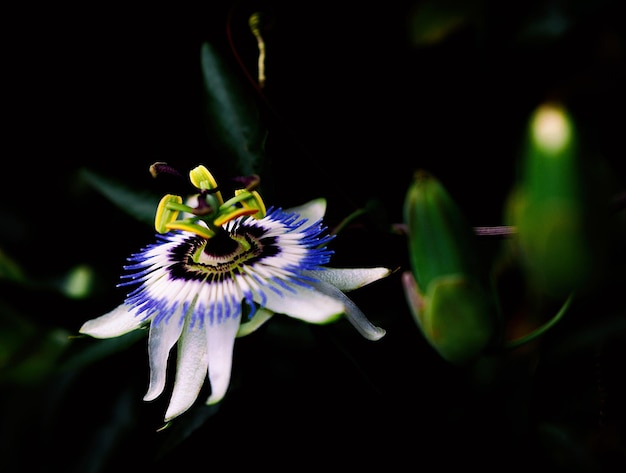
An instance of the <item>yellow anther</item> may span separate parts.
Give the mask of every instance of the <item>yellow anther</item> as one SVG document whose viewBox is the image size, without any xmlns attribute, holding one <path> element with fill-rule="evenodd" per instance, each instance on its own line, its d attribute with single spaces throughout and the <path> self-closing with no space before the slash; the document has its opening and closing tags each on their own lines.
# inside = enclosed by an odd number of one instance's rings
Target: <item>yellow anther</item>
<svg viewBox="0 0 626 473">
<path fill-rule="evenodd" d="M 197 188 L 201 190 L 210 190 L 218 188 L 217 182 L 207 168 L 203 165 L 200 165 L 190 171 L 189 175 L 191 183 Z M 221 206 L 223 202 L 221 194 L 218 190 L 215 194 Z"/>
<path fill-rule="evenodd" d="M 206 239 L 212 238 L 216 234 L 208 228 L 200 225 L 181 220 L 179 221 L 171 222 L 166 225 L 167 230 L 180 230 L 194 233 Z"/>
<path fill-rule="evenodd" d="M 156 211 L 155 220 L 155 228 L 157 232 L 162 234 L 168 232 L 168 224 L 171 222 L 176 220 L 179 214 L 180 210 L 170 208 L 167 204 L 173 203 L 178 204 L 182 204 L 182 197 L 175 195 L 167 194 L 160 201 Z"/>
<path fill-rule="evenodd" d="M 257 213 L 259 210 L 255 208 L 236 208 L 234 211 L 220 215 L 218 218 L 214 220 L 214 225 L 221 226 L 230 221 L 238 217 L 245 215 L 251 215 Z"/>
<path fill-rule="evenodd" d="M 259 211 L 253 218 L 260 219 L 266 216 L 266 208 L 262 199 L 260 195 L 257 191 L 248 191 L 244 189 L 235 190 L 235 197 L 243 193 L 250 193 L 250 198 L 241 201 L 242 207 L 249 209 L 255 209 Z"/>
</svg>

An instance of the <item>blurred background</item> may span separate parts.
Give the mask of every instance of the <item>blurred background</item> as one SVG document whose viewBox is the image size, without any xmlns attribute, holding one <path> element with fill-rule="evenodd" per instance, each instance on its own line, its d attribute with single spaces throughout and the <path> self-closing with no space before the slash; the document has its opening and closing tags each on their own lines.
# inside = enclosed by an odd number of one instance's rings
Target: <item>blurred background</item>
<svg viewBox="0 0 626 473">
<path fill-rule="evenodd" d="M 342 2 L 219 1 L 169 5 L 90 4 L 8 7 L 9 38 L 5 45 L 5 155 L 0 192 L 0 472 L 109 472 L 124 467 L 156 472 L 232 465 L 298 469 L 302 466 L 381 467 L 393 470 L 471 467 L 491 471 L 525 471 L 536 466 L 563 472 L 614 472 L 626 465 L 624 365 L 626 354 L 624 189 L 626 176 L 624 139 L 626 27 L 619 0 L 554 0 L 518 2 L 405 0 L 362 4 Z M 161 432 L 169 392 L 150 404 L 142 401 L 148 379 L 146 340 L 140 333 L 106 341 L 77 337 L 81 324 L 118 306 L 126 294 L 116 286 L 127 257 L 154 240 L 150 214 L 162 194 L 178 190 L 176 182 L 152 178 L 147 169 L 162 160 L 184 173 L 202 162 L 223 182 L 236 175 L 259 173 L 265 203 L 287 208 L 320 196 L 328 199 L 327 225 L 332 228 L 364 208 L 333 240 L 333 267 L 387 266 L 398 270 L 388 278 L 350 295 L 371 320 L 388 331 L 382 341 L 367 342 L 345 320 L 329 326 L 309 326 L 277 315 L 259 333 L 237 340 L 230 393 L 217 408 L 198 406 Z M 582 148 L 611 210 L 606 267 L 552 331 L 519 349 L 490 351 L 462 367 L 448 363 L 425 341 L 407 306 L 399 275 L 409 269 L 406 238 L 400 230 L 405 196 L 416 169 L 427 169 L 441 181 L 473 227 L 503 225 L 507 200 L 518 177 L 529 116 L 541 104 L 552 99 L 566 105 L 576 123 Z M 484 237 L 479 246 L 487 268 L 499 268 L 504 333 L 521 335 L 539 324 L 561 301 L 548 298 L 537 312 L 530 309 L 523 275 L 506 267 L 506 238 Z M 244 103 L 253 149 L 227 150 L 211 98 L 202 50 L 223 61 L 217 74 Z M 258 43 L 247 22 L 253 13 L 262 13 L 266 83 L 258 86 Z"/>
</svg>

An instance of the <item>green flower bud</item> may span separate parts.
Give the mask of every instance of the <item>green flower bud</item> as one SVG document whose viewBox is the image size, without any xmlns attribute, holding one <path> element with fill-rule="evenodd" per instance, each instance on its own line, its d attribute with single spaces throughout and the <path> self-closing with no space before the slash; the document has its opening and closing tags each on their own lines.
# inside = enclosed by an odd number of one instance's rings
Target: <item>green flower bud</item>
<svg viewBox="0 0 626 473">
<path fill-rule="evenodd" d="M 419 170 L 416 174 L 405 199 L 404 216 L 407 227 L 408 242 L 411 271 L 406 273 L 403 278 L 404 288 L 409 306 L 418 325 L 427 340 L 444 359 L 453 363 L 464 363 L 474 358 L 486 348 L 495 333 L 495 314 L 490 296 L 484 285 L 484 277 L 475 245 L 476 237 L 472 229 L 466 222 L 459 208 L 439 181 L 427 172 Z"/>
<path fill-rule="evenodd" d="M 404 210 L 404 217 L 409 237 L 409 254 L 413 273 L 419 286 L 425 289 L 434 278 L 453 274 L 475 274 L 479 267 L 473 243 L 475 236 L 458 207 L 440 181 L 425 171 L 419 170 L 415 174 L 406 196 Z"/>
<path fill-rule="evenodd" d="M 606 204 L 596 200 L 590 186 L 590 174 L 584 167 L 573 120 L 565 108 L 558 104 L 543 104 L 534 111 L 529 122 L 525 153 L 523 157 L 521 182 L 510 197 L 508 211 L 511 222 L 517 229 L 517 243 L 521 262 L 531 282 L 543 291 L 554 296 L 563 296 L 585 284 L 591 274 L 597 254 L 591 238 L 594 232 L 599 233 L 604 224 L 597 220 L 607 213 Z"/>
<path fill-rule="evenodd" d="M 494 321 L 491 304 L 484 290 L 475 280 L 458 274 L 440 277 L 429 285 L 426 294 L 421 295 L 410 272 L 403 274 L 404 287 L 411 312 L 418 326 L 431 346 L 446 360 L 455 364 L 462 364 L 475 358 L 490 342 L 494 334 Z"/>
</svg>

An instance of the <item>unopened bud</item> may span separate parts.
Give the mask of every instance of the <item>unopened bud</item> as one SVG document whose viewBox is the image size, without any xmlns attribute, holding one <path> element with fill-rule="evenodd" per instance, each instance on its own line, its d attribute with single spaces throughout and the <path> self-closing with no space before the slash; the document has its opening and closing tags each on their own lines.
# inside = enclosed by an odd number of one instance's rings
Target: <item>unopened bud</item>
<svg viewBox="0 0 626 473">
<path fill-rule="evenodd" d="M 475 235 L 456 204 L 441 183 L 429 173 L 418 171 L 407 193 L 404 210 L 411 267 L 411 271 L 404 274 L 403 282 L 409 308 L 426 339 L 444 359 L 454 363 L 464 363 L 479 355 L 489 344 L 495 332 L 495 314 L 492 301 L 483 281 L 483 273 L 475 244 Z"/>
</svg>

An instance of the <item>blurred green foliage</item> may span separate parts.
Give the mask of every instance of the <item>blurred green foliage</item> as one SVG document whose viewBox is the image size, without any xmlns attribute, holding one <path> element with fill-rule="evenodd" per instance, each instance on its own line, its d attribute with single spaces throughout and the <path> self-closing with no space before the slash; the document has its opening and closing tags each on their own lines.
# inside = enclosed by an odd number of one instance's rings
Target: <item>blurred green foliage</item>
<svg viewBox="0 0 626 473">
<path fill-rule="evenodd" d="M 605 472 L 626 464 L 624 363 L 626 359 L 625 262 L 624 68 L 626 61 L 625 22 L 619 0 L 537 1 L 519 2 L 407 0 L 356 5 L 333 2 L 224 1 L 170 6 L 106 5 L 9 7 L 12 26 L 5 68 L 11 94 L 0 208 L 0 472 L 111 472 L 123 467 L 155 472 L 228 466 L 294 469 L 294 465 L 387 468 L 479 468 L 483 471 L 523 471 L 539 467 L 561 472 Z M 328 199 L 327 225 L 341 229 L 333 243 L 332 266 L 389 266 L 400 271 L 351 297 L 387 335 L 375 344 L 361 339 L 345 321 L 320 328 L 278 318 L 236 344 L 231 390 L 219 407 L 196 406 L 170 428 L 160 431 L 165 400 L 143 403 L 148 374 L 145 338 L 141 331 L 111 341 L 76 337 L 80 324 L 117 306 L 126 295 L 116 285 L 127 256 L 154 240 L 153 218 L 159 198 L 166 193 L 182 195 L 187 183 L 172 177 L 153 179 L 147 169 L 158 160 L 183 171 L 204 163 L 225 187 L 235 175 L 259 174 L 265 203 L 288 208 L 320 196 Z M 443 359 L 424 338 L 407 305 L 399 277 L 411 265 L 405 233 L 396 229 L 403 221 L 403 204 L 415 170 L 424 168 L 437 177 L 473 228 L 507 225 L 520 188 L 527 200 L 525 164 L 529 119 L 540 104 L 556 101 L 564 106 L 575 125 L 578 154 L 588 167 L 578 175 L 587 187 L 580 196 L 594 208 L 579 229 L 590 230 L 603 212 L 601 238 L 577 247 L 593 252 L 589 283 L 580 288 L 562 319 L 541 337 L 514 349 L 488 350 L 471 363 L 460 367 Z M 491 275 L 505 340 L 517 340 L 552 319 L 566 297 L 538 286 L 521 263 L 517 237 L 479 236 L 475 253 Z M 258 44 L 247 23 L 254 12 L 264 12 L 265 86 L 258 85 Z M 538 226 L 530 212 L 522 225 Z M 540 253 L 538 266 L 554 252 Z M 595 251 L 605 255 L 598 268 Z"/>
<path fill-rule="evenodd" d="M 585 289 L 589 284 L 601 282 L 606 256 L 607 231 L 609 231 L 610 209 L 609 179 L 599 167 L 594 155 L 589 156 L 578 142 L 578 132 L 573 119 L 560 104 L 540 104 L 530 118 L 522 175 L 512 194 L 509 204 L 511 209 L 510 222 L 517 230 L 519 257 L 528 277 L 537 288 L 555 296 L 563 297 L 572 291 Z"/>
</svg>

